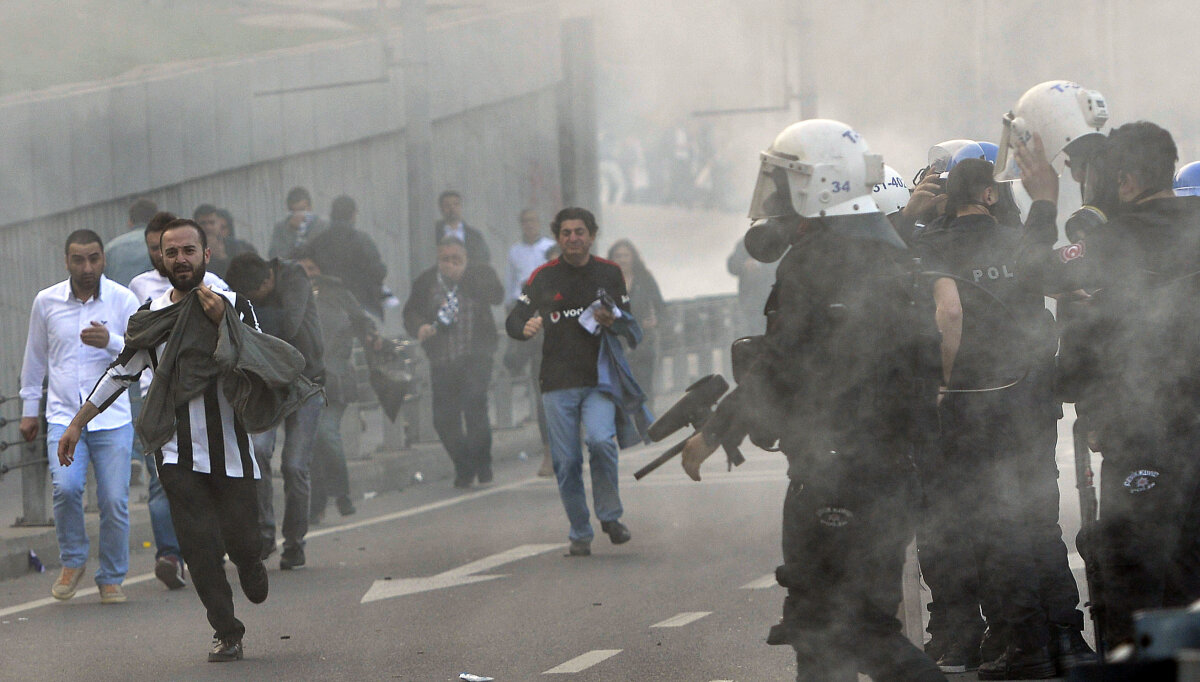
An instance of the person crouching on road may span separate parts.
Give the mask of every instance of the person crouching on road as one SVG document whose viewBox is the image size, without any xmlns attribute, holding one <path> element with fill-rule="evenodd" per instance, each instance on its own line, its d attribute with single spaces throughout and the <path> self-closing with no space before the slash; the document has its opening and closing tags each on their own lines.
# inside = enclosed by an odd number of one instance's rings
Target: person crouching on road
<svg viewBox="0 0 1200 682">
<path fill-rule="evenodd" d="M 613 262 L 593 256 L 590 252 L 599 227 L 592 213 L 582 208 L 563 208 L 555 217 L 551 229 L 563 254 L 534 271 L 506 320 L 506 331 L 513 339 L 524 340 L 546 331 L 539 381 L 546 415 L 553 465 L 561 497 L 569 522 L 570 556 L 588 556 L 593 535 L 582 476 L 582 453 L 579 433 L 582 424 L 589 453 L 594 503 L 601 527 L 615 545 L 629 541 L 631 531 L 619 520 L 623 512 L 618 489 L 617 404 L 599 389 L 598 362 L 602 339 L 580 324 L 586 310 L 593 309 L 595 323 L 610 329 L 619 311 L 622 316 L 630 316 L 630 305 L 621 269 Z M 616 307 L 593 306 L 594 302 L 609 297 Z"/>
<path fill-rule="evenodd" d="M 492 437 L 488 413 L 487 393 L 492 373 L 492 357 L 498 345 L 498 336 L 490 308 L 503 301 L 503 287 L 496 272 L 485 262 L 477 263 L 469 260 L 464 243 L 454 237 L 444 237 L 437 246 L 437 265 L 423 272 L 414 282 L 402 314 L 406 330 L 420 341 L 430 361 L 433 417 L 434 426 L 455 467 L 455 488 L 469 488 L 474 480 L 485 485 L 493 480 L 491 451 Z"/>
</svg>

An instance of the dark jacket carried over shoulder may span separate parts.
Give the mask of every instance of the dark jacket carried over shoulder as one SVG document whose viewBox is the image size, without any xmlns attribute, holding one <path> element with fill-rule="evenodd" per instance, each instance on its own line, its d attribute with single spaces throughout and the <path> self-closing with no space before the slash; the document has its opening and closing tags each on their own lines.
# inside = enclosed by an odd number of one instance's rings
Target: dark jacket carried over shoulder
<svg viewBox="0 0 1200 682">
<path fill-rule="evenodd" d="M 324 345 L 320 322 L 310 282 L 304 268 L 295 262 L 274 259 L 269 263 L 275 274 L 275 284 L 273 292 L 255 306 L 259 325 L 263 332 L 281 339 L 300 351 L 306 362 L 303 374 L 317 383 L 323 383 L 325 371 L 324 360 Z"/>
<path fill-rule="evenodd" d="M 489 265 L 471 262 L 465 270 L 459 285 L 460 306 L 464 304 L 475 306 L 469 314 L 471 328 L 467 332 L 470 340 L 468 352 L 478 355 L 491 355 L 497 349 L 498 335 L 490 307 L 502 303 L 504 290 L 497 274 Z M 438 270 L 436 266 L 421 273 L 413 283 L 410 295 L 404 306 L 402 315 L 406 332 L 416 339 L 420 326 L 434 323 L 444 299 L 434 295 L 438 288 Z M 443 343 L 449 338 L 449 334 L 439 333 L 425 342 L 423 346 L 429 351 L 437 344 Z"/>
<path fill-rule="evenodd" d="M 157 450 L 176 434 L 176 409 L 201 394 L 213 380 L 224 379 L 225 395 L 248 432 L 255 433 L 272 428 L 322 388 L 300 375 L 305 361 L 298 351 L 279 339 L 261 333 L 242 323 L 233 306 L 226 305 L 223 321 L 215 327 L 205 314 L 194 290 L 177 304 L 158 310 L 140 310 L 130 317 L 125 342 L 126 350 L 154 349 L 165 341 L 166 345 L 157 362 L 156 377 L 145 397 L 136 428 L 146 451 Z"/>
</svg>

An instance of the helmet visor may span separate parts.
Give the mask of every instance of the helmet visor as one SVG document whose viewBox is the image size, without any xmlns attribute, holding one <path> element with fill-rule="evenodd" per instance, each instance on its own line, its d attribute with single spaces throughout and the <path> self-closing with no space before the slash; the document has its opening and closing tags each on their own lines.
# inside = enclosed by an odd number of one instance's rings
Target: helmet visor
<svg viewBox="0 0 1200 682">
<path fill-rule="evenodd" d="M 791 204 L 787 171 L 780 165 L 780 161 L 764 153 L 748 217 L 753 220 L 784 217 L 797 215 Z"/>
</svg>

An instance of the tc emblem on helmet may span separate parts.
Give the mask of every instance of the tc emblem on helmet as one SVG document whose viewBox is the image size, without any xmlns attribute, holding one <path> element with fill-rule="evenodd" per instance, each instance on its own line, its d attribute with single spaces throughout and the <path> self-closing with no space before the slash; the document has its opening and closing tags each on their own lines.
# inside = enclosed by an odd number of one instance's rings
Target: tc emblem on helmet
<svg viewBox="0 0 1200 682">
<path fill-rule="evenodd" d="M 838 507 L 825 507 L 816 511 L 820 523 L 825 526 L 839 528 L 848 525 L 854 516 L 850 510 Z"/>
<path fill-rule="evenodd" d="M 1123 484 L 1128 489 L 1131 494 L 1136 494 L 1148 491 L 1156 485 L 1155 479 L 1160 475 L 1159 472 L 1148 470 L 1139 470 L 1133 472 L 1126 477 Z"/>
</svg>

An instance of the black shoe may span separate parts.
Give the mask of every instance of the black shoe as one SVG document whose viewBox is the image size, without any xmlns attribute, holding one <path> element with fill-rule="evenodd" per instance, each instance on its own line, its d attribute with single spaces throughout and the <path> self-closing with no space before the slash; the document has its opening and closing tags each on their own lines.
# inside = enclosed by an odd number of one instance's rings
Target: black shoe
<svg viewBox="0 0 1200 682">
<path fill-rule="evenodd" d="M 266 561 L 270 555 L 276 551 L 277 547 L 274 539 L 262 538 L 262 547 L 260 555 L 261 560 Z"/>
<path fill-rule="evenodd" d="M 995 626 L 989 625 L 985 630 L 979 645 L 979 656 L 981 661 L 985 662 L 990 661 L 994 661 L 1004 654 L 1006 645 L 1006 639 L 1001 633 L 999 628 Z"/>
<path fill-rule="evenodd" d="M 1055 662 L 1046 646 L 1033 649 L 1025 649 L 1009 646 L 1001 656 L 995 660 L 980 665 L 977 672 L 979 680 L 1007 680 L 1050 679 L 1056 676 Z"/>
<path fill-rule="evenodd" d="M 477 478 L 478 483 L 482 485 L 491 483 L 494 479 L 493 471 L 489 468 L 490 469 L 483 470 L 478 473 Z"/>
<path fill-rule="evenodd" d="M 605 521 L 601 523 L 602 531 L 609 535 L 611 542 L 615 545 L 623 544 L 631 539 L 631 534 L 628 528 L 620 522 L 615 521 Z"/>
<path fill-rule="evenodd" d="M 241 636 L 237 636 L 223 639 L 214 639 L 213 643 L 208 655 L 208 662 L 227 662 L 243 659 L 244 653 L 243 645 Z"/>
<path fill-rule="evenodd" d="M 1068 669 L 1096 663 L 1100 660 L 1095 652 L 1084 639 L 1081 631 L 1075 627 L 1052 624 L 1050 628 L 1051 632 L 1050 650 L 1056 661 L 1058 675 L 1065 676 Z"/>
<path fill-rule="evenodd" d="M 590 541 L 576 541 L 572 540 L 569 545 L 568 556 L 590 556 Z"/>
<path fill-rule="evenodd" d="M 280 557 L 280 570 L 293 570 L 305 567 L 305 555 L 302 547 L 285 548 Z"/>
<path fill-rule="evenodd" d="M 260 560 L 247 569 L 238 568 L 239 581 L 243 592 L 249 601 L 255 604 L 263 603 L 267 599 L 269 586 L 267 570 L 264 564 Z"/>
<path fill-rule="evenodd" d="M 472 478 L 468 477 L 456 477 L 452 486 L 457 489 L 469 489 L 471 486 Z"/>
<path fill-rule="evenodd" d="M 948 634 L 938 633 L 931 633 L 929 641 L 925 642 L 923 646 L 923 650 L 927 657 L 936 662 L 952 646 L 952 640 Z"/>
<path fill-rule="evenodd" d="M 963 673 L 974 670 L 980 667 L 979 649 L 977 645 L 964 645 L 956 641 L 949 644 L 936 662 L 938 668 L 944 673 Z"/>
<path fill-rule="evenodd" d="M 356 513 L 356 509 L 349 495 L 345 496 L 341 496 L 336 499 L 336 504 L 338 511 L 341 516 L 348 516 Z"/>
</svg>

